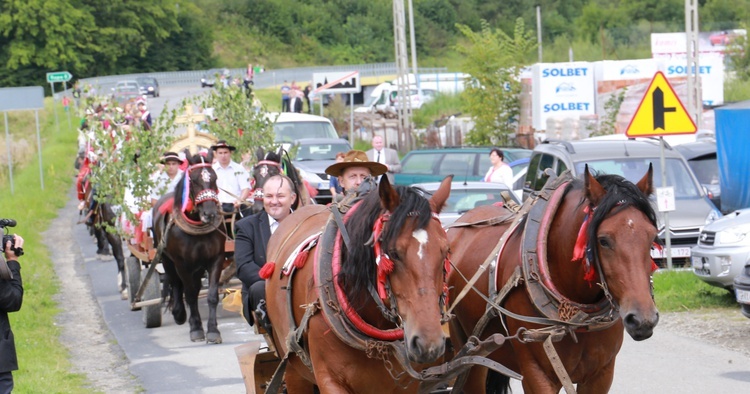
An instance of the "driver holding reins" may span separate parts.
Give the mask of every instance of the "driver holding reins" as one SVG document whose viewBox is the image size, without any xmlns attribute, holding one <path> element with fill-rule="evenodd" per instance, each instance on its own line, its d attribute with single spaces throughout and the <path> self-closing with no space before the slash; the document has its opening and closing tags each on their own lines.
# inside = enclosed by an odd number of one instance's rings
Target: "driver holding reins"
<svg viewBox="0 0 750 394">
<path fill-rule="evenodd" d="M 213 168 L 217 176 L 217 187 L 220 189 L 218 194 L 222 209 L 226 216 L 232 215 L 238 212 L 237 220 L 252 214 L 251 207 L 246 201 L 251 192 L 249 180 L 249 174 L 245 168 L 240 164 L 232 160 L 231 156 L 232 152 L 236 150 L 236 147 L 230 145 L 224 140 L 219 140 L 215 145 L 211 146 L 216 160 L 213 164 Z"/>
</svg>

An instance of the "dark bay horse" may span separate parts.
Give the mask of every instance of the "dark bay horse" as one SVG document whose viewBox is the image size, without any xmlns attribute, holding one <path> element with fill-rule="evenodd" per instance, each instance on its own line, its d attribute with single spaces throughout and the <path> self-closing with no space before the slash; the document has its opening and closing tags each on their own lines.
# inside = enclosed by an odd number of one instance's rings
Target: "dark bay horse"
<svg viewBox="0 0 750 394">
<path fill-rule="evenodd" d="M 190 311 L 190 337 L 192 341 L 201 341 L 205 340 L 209 343 L 221 343 L 222 339 L 217 327 L 216 308 L 219 300 L 218 291 L 218 283 L 225 254 L 225 236 L 220 229 L 223 223 L 218 197 L 216 174 L 211 166 L 213 155 L 211 151 L 205 159 L 200 154 L 192 156 L 186 151 L 189 165 L 182 178 L 175 187 L 174 193 L 168 193 L 158 201 L 154 209 L 154 242 L 156 246 L 166 242 L 160 258 L 166 274 L 165 289 L 170 291 L 168 306 L 171 307 L 176 324 L 184 324 L 187 318 L 184 302 L 188 304 Z M 204 332 L 198 306 L 198 296 L 201 289 L 202 277 L 208 272 L 208 296 L 209 316 L 207 326 L 208 335 Z"/>
<path fill-rule="evenodd" d="M 500 225 L 477 227 L 472 225 L 450 228 L 448 232 L 455 269 L 449 276 L 450 300 L 455 303 L 455 318 L 450 322 L 451 338 L 455 346 L 461 346 L 472 333 L 484 337 L 493 333 L 502 333 L 512 338 L 489 357 L 522 374 L 524 391 L 528 393 L 558 393 L 563 386 L 569 392 L 576 383 L 578 393 L 607 393 L 613 380 L 615 359 L 621 347 L 624 328 L 633 339 L 640 341 L 650 337 L 660 317 L 653 300 L 650 281 L 653 268 L 650 252 L 657 235 L 655 214 L 648 198 L 652 190 L 652 168 L 636 185 L 616 175 L 590 175 L 587 165 L 582 179 L 574 179 L 566 173 L 554 182 L 549 182 L 539 197 L 531 196 L 534 205 L 523 215 L 509 215 L 505 208 L 486 206 L 469 211 L 457 223 L 480 223 L 490 218 L 510 218 Z M 509 378 L 474 367 L 465 382 L 464 393 L 507 392 Z M 479 270 L 480 266 L 489 267 L 472 286 L 495 303 L 491 306 L 473 290 L 460 299 L 456 297 Z M 493 266 L 483 264 L 497 261 L 496 275 L 492 276 Z M 561 362 L 552 362 L 555 351 Z M 486 309 L 495 313 L 485 316 Z"/>
<path fill-rule="evenodd" d="M 123 299 L 127 299 L 127 292 L 126 278 L 124 272 L 124 263 L 123 244 L 120 235 L 116 233 L 117 223 L 117 216 L 114 212 L 111 204 L 104 201 L 99 201 L 98 197 L 94 195 L 94 188 L 90 181 L 90 172 L 86 171 L 79 181 L 80 184 L 79 189 L 83 195 L 83 208 L 89 210 L 86 212 L 87 224 L 92 230 L 97 242 L 97 254 L 106 254 L 109 245 L 118 268 L 118 289 Z M 82 173 L 87 169 L 82 169 Z"/>
<path fill-rule="evenodd" d="M 281 357 L 289 355 L 285 376 L 288 393 L 311 393 L 315 384 L 322 393 L 405 393 L 416 392 L 418 384 L 399 374 L 404 370 L 385 344 L 395 341 L 403 345 L 405 363 L 433 363 L 444 353 L 445 340 L 441 325 L 445 267 L 448 245 L 445 233 L 436 217 L 450 193 L 450 177 L 429 200 L 417 190 L 400 186 L 392 187 L 384 176 L 378 187 L 350 208 L 345 199 L 340 206 L 349 208 L 343 218 L 345 230 L 340 230 L 332 212 L 337 206 L 312 205 L 301 208 L 285 219 L 269 241 L 267 265 L 261 274 L 268 277 L 266 290 L 268 315 L 272 325 L 275 346 Z M 306 244 L 308 251 L 295 254 Z M 288 342 L 289 334 L 299 339 Z M 291 258 L 295 263 L 283 268 Z"/>
</svg>

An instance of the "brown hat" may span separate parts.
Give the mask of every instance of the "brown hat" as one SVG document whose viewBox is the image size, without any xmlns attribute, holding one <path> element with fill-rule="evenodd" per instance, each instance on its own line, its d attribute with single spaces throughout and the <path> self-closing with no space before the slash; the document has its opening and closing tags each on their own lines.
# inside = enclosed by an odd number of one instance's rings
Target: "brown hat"
<svg viewBox="0 0 750 394">
<path fill-rule="evenodd" d="M 224 140 L 219 140 L 215 145 L 211 146 L 211 150 L 215 150 L 214 151 L 220 148 L 226 148 L 230 150 L 231 151 L 235 151 L 236 149 L 234 146 L 228 145 L 226 141 Z"/>
<path fill-rule="evenodd" d="M 165 152 L 161 159 L 161 164 L 166 164 L 166 162 L 171 160 L 177 162 L 181 164 L 183 163 L 183 161 L 177 153 L 173 152 Z"/>
<path fill-rule="evenodd" d="M 387 173 L 387 167 L 381 163 L 370 161 L 365 152 L 358 150 L 351 150 L 345 154 L 343 162 L 333 164 L 326 168 L 325 172 L 332 176 L 341 176 L 345 169 L 353 167 L 364 167 L 370 170 L 372 176 L 378 176 Z"/>
</svg>

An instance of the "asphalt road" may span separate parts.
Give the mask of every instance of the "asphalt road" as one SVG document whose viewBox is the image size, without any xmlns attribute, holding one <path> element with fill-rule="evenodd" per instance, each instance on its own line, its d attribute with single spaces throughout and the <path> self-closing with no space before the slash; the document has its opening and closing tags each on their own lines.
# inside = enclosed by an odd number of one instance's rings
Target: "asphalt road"
<svg viewBox="0 0 750 394">
<path fill-rule="evenodd" d="M 105 321 L 128 360 L 129 369 L 146 393 L 244 393 L 244 386 L 234 348 L 258 337 L 238 314 L 219 309 L 218 320 L 224 343 L 217 345 L 190 342 L 188 325 L 177 326 L 170 314 L 163 314 L 161 327 L 146 330 L 142 321 L 142 313 L 130 311 L 126 301 L 121 300 L 115 284 L 116 266 L 113 260 L 101 261 L 96 256 L 94 243 L 81 225 L 72 228 L 73 237 L 79 245 L 95 298 Z M 683 335 L 678 332 L 657 327 L 653 337 L 643 342 L 635 342 L 627 336 L 618 358 L 612 393 L 683 393 L 750 392 L 750 358 L 738 352 L 723 349 Z M 149 100 L 149 105 L 155 113 L 163 109 L 167 100 L 172 106 L 187 95 L 200 94 L 200 87 L 162 89 L 162 97 Z M 204 326 L 207 315 L 206 299 L 201 299 L 200 303 Z M 522 392 L 519 381 L 512 383 L 515 392 Z"/>
</svg>

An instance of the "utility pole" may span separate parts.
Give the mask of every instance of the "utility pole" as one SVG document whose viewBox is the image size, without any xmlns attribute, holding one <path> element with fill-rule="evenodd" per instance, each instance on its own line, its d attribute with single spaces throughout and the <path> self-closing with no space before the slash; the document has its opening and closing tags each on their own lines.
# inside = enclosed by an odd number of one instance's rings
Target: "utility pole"
<svg viewBox="0 0 750 394">
<path fill-rule="evenodd" d="M 415 35 L 414 18 L 413 5 L 412 0 L 408 0 L 409 12 L 410 41 L 411 47 L 411 53 L 413 74 L 415 79 L 415 83 L 417 87 L 417 89 L 421 89 L 420 82 L 418 72 L 417 61 L 416 46 Z"/>
<path fill-rule="evenodd" d="M 687 83 L 688 92 L 687 109 L 688 113 L 692 116 L 697 128 L 700 129 L 702 124 L 702 111 L 703 107 L 702 100 L 702 93 L 699 63 L 699 39 L 698 41 L 699 28 L 698 0 L 685 0 L 685 19 L 686 35 Z"/>
<path fill-rule="evenodd" d="M 408 81 L 408 55 L 406 47 L 405 18 L 404 5 L 403 0 L 393 0 L 395 57 L 396 61 L 398 88 L 398 103 L 397 112 L 399 121 L 398 142 L 398 150 L 404 152 L 411 149 L 411 102 L 409 94 Z"/>
<path fill-rule="evenodd" d="M 536 14 L 537 30 L 538 52 L 538 62 L 541 63 L 543 62 L 542 36 L 541 13 L 541 7 L 538 3 L 536 6 Z"/>
</svg>

